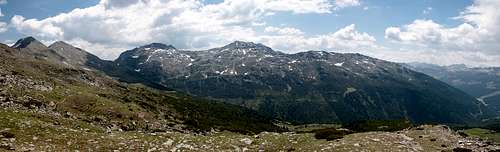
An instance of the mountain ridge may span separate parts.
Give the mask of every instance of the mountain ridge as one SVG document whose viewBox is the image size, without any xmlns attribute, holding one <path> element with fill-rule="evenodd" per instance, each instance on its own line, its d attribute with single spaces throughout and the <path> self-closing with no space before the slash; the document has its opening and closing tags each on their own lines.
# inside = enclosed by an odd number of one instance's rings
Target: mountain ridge
<svg viewBox="0 0 500 152">
<path fill-rule="evenodd" d="M 288 54 L 273 50 L 269 47 L 251 42 L 236 41 L 221 47 L 198 51 L 179 50 L 171 45 L 152 43 L 123 52 L 115 61 L 103 62 L 101 66 L 93 66 L 94 68 L 126 82 L 141 83 L 157 88 L 180 91 L 195 96 L 222 101 L 233 104 L 251 108 L 267 116 L 298 123 L 346 123 L 360 120 L 373 119 L 408 119 L 418 123 L 431 122 L 460 123 L 473 122 L 487 112 L 476 100 L 460 91 L 423 74 L 410 70 L 396 63 L 385 61 L 354 53 L 348 53 L 344 54 L 321 51 L 311 51 Z"/>
<path fill-rule="evenodd" d="M 288 54 L 273 50 L 265 45 L 248 42 L 236 41 L 230 44 L 216 48 L 198 51 L 172 50 L 167 53 L 134 55 L 143 51 L 136 49 L 125 51 L 115 62 L 123 68 L 138 72 L 152 81 L 170 88 L 198 96 L 216 99 L 243 106 L 250 107 L 268 115 L 288 120 L 310 123 L 319 122 L 346 122 L 364 119 L 387 119 L 406 118 L 422 122 L 429 120 L 438 121 L 440 116 L 435 114 L 431 117 L 420 119 L 418 115 L 426 115 L 430 113 L 422 113 L 404 114 L 405 105 L 401 102 L 392 101 L 392 104 L 400 104 L 392 110 L 386 111 L 391 104 L 386 103 L 382 100 L 393 100 L 378 97 L 377 92 L 390 86 L 389 83 L 399 83 L 398 87 L 408 90 L 397 93 L 393 97 L 410 95 L 417 91 L 429 87 L 424 83 L 446 90 L 440 94 L 455 94 L 464 99 L 456 98 L 452 100 L 448 97 L 430 92 L 441 92 L 437 90 L 425 93 L 434 95 L 452 105 L 457 105 L 453 100 L 468 100 L 468 106 L 460 105 L 458 109 L 477 107 L 476 100 L 466 95 L 462 92 L 424 75 L 405 68 L 398 64 L 377 59 L 358 54 L 350 53 L 344 54 L 321 51 L 311 51 Z M 432 97 L 423 93 L 416 93 L 427 97 L 417 100 L 424 100 L 431 103 Z M 461 122 L 476 116 L 466 116 L 452 121 Z M 306 102 L 293 103 L 299 101 L 301 97 L 307 97 Z M 346 103 L 347 100 L 353 100 L 361 103 Z M 463 114 L 482 112 L 479 110 L 475 112 L 468 111 Z M 296 109 L 297 114 L 291 113 L 290 109 Z M 348 114 L 353 112 L 360 114 L 359 116 Z M 337 113 L 327 112 L 335 109 Z M 348 96 L 353 93 L 357 95 L 352 97 Z M 411 100 L 409 96 L 403 100 Z M 368 106 L 371 100 L 372 107 Z M 277 109 L 268 109 L 276 106 Z M 372 109 L 385 109 L 381 111 Z M 346 109 L 352 110 L 341 112 Z M 321 85 L 325 83 L 330 85 Z"/>
<path fill-rule="evenodd" d="M 195 97 L 179 92 L 154 89 L 141 84 L 124 83 L 110 77 L 102 71 L 92 70 L 79 66 L 69 66 L 50 60 L 40 58 L 28 57 L 26 53 L 21 56 L 17 53 L 23 48 L 13 48 L 0 43 L 0 102 L 0 112 L 11 114 L 9 110 L 21 113 L 32 113 L 39 118 L 44 117 L 58 121 L 66 119 L 72 123 L 80 123 L 97 128 L 101 131 L 120 131 L 163 132 L 167 131 L 188 132 L 207 132 L 211 130 L 225 130 L 249 134 L 258 133 L 264 131 L 283 131 L 284 129 L 275 125 L 272 118 L 260 115 L 254 110 L 234 105 Z M 59 126 L 60 124 L 54 124 L 50 123 L 51 126 Z M 73 49 L 69 50 L 64 51 L 78 51 Z"/>
</svg>

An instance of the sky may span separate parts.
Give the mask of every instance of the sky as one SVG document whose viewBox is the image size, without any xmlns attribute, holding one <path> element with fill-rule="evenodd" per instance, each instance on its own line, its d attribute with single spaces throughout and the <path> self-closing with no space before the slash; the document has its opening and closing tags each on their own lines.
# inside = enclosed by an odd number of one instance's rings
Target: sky
<svg viewBox="0 0 500 152">
<path fill-rule="evenodd" d="M 327 0 L 42 0 L 0 0 L 0 42 L 12 45 L 18 39 L 28 36 L 33 36 L 47 45 L 59 40 L 84 49 L 104 59 L 113 60 L 123 51 L 154 42 L 170 44 L 180 49 L 199 50 L 222 46 L 236 40 L 261 43 L 279 51 L 290 53 L 312 50 L 346 53 L 359 53 L 378 58 L 395 62 L 423 62 L 443 65 L 464 64 L 471 66 L 500 66 L 500 0 Z"/>
</svg>

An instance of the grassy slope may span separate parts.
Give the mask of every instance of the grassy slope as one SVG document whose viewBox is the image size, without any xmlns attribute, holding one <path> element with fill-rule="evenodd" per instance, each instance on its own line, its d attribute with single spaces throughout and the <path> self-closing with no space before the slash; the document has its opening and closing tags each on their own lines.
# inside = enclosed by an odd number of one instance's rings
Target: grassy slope
<svg viewBox="0 0 500 152">
<path fill-rule="evenodd" d="M 474 128 L 466 130 L 463 132 L 470 136 L 475 137 L 479 137 L 483 139 L 486 139 L 494 141 L 497 143 L 500 143 L 500 133 L 485 129 L 477 128 Z"/>
<path fill-rule="evenodd" d="M 189 134 L 177 132 L 170 132 L 150 133 L 134 131 L 120 132 L 116 131 L 108 132 L 82 121 L 68 118 L 56 118 L 49 115 L 37 114 L 29 112 L 17 112 L 9 110 L 3 110 L 0 114 L 0 121 L 7 123 L 0 123 L 0 132 L 9 132 L 15 136 L 14 149 L 20 151 L 26 150 L 39 151 L 71 151 L 75 150 L 86 151 L 112 151 L 116 150 L 123 151 L 242 151 L 246 149 L 250 151 L 257 151 L 261 149 L 267 151 L 378 151 L 382 150 L 391 151 L 450 151 L 457 146 L 460 138 L 442 127 L 436 126 L 427 126 L 422 130 L 414 129 L 398 132 L 373 132 L 350 134 L 339 140 L 330 141 L 314 139 L 313 134 L 275 133 L 264 132 L 253 136 L 229 132 L 210 133 L 205 135 Z"/>
</svg>

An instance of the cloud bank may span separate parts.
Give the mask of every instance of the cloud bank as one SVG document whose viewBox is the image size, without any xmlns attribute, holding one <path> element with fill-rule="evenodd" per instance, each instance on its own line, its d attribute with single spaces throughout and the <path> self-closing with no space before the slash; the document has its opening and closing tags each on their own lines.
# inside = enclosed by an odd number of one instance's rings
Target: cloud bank
<svg viewBox="0 0 500 152">
<path fill-rule="evenodd" d="M 393 42 L 401 44 L 404 47 L 413 47 L 413 50 L 428 50 L 426 51 L 414 51 L 420 53 L 420 58 L 431 62 L 445 64 L 451 64 L 455 61 L 462 61 L 471 65 L 495 65 L 500 66 L 500 14 L 497 9 L 500 8 L 500 1 L 496 0 L 476 0 L 473 5 L 469 6 L 455 18 L 464 22 L 456 27 L 447 27 L 431 20 L 416 20 L 409 24 L 399 27 L 390 27 L 385 30 L 385 38 Z M 447 60 L 442 60 L 447 58 Z"/>
<path fill-rule="evenodd" d="M 11 20 L 12 26 L 22 33 L 28 35 L 32 35 L 45 40 L 64 40 L 90 51 L 106 59 L 112 59 L 117 57 L 119 53 L 129 48 L 153 42 L 161 42 L 171 44 L 179 48 L 198 49 L 220 46 L 235 40 L 253 41 L 264 43 L 283 51 L 301 51 L 297 49 L 311 48 L 313 44 L 315 48 L 343 48 L 360 46 L 369 43 L 375 39 L 367 34 L 355 31 L 354 25 L 346 27 L 337 33 L 307 37 L 298 29 L 287 27 L 265 27 L 264 32 L 258 31 L 258 27 L 267 25 L 262 18 L 279 13 L 304 14 L 319 14 L 332 13 L 335 9 L 359 5 L 358 0 L 339 0 L 334 2 L 327 0 L 226 0 L 220 3 L 204 5 L 200 0 L 102 0 L 96 5 L 88 8 L 78 9 L 40 20 L 36 19 L 27 19 L 22 16 L 16 15 Z M 346 45 L 329 41 L 336 40 L 347 40 L 352 37 L 353 43 L 363 43 Z M 324 47 L 316 46 L 317 45 L 324 45 Z"/>
<path fill-rule="evenodd" d="M 407 62 L 416 61 L 443 64 L 450 64 L 463 63 L 475 66 L 500 66 L 500 15 L 497 11 L 500 6 L 500 0 L 475 0 L 472 5 L 466 8 L 453 18 L 463 23 L 456 26 L 447 26 L 432 20 L 424 19 L 416 19 L 406 25 L 387 27 L 382 41 L 367 33 L 357 30 L 355 24 L 347 25 L 337 29 L 333 29 L 328 33 L 311 35 L 298 28 L 285 25 L 268 25 L 264 20 L 280 13 L 286 13 L 291 15 L 308 14 L 329 14 L 344 8 L 362 6 L 362 2 L 358 0 L 225 0 L 219 3 L 211 4 L 204 4 L 202 0 L 101 0 L 97 5 L 86 8 L 77 9 L 51 17 L 43 19 L 28 19 L 22 16 L 16 15 L 12 17 L 10 25 L 0 23 L 0 32 L 6 31 L 9 26 L 26 35 L 32 35 L 47 42 L 58 40 L 63 40 L 89 51 L 105 59 L 114 59 L 123 51 L 138 46 L 153 42 L 159 42 L 173 45 L 178 48 L 195 50 L 221 46 L 236 40 L 259 42 L 281 51 L 289 53 L 310 50 L 326 50 L 340 52 L 357 52 L 384 59 L 399 62 Z M 427 8 L 428 13 L 436 10 Z"/>
</svg>

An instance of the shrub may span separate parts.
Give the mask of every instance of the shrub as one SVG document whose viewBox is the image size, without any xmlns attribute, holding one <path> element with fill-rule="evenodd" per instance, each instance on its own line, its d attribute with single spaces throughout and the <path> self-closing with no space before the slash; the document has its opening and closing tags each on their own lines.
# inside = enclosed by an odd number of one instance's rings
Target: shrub
<svg viewBox="0 0 500 152">
<path fill-rule="evenodd" d="M 320 129 L 312 131 L 313 132 L 315 133 L 315 138 L 318 139 L 326 139 L 328 141 L 332 140 L 339 139 L 343 138 L 344 136 L 352 133 L 352 132 L 345 130 L 338 130 L 334 128 L 328 128 L 324 129 Z"/>
<path fill-rule="evenodd" d="M 453 152 L 472 152 L 472 150 L 471 149 L 461 148 L 457 147 L 459 148 L 455 148 L 454 147 Z"/>
</svg>

